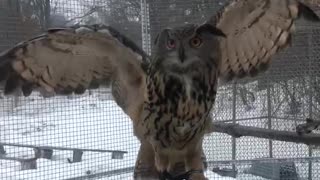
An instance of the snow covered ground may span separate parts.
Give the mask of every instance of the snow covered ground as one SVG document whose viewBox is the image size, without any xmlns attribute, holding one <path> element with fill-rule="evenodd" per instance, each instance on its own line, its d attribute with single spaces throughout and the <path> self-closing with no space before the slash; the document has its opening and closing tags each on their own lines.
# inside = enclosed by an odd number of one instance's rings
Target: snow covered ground
<svg viewBox="0 0 320 180">
<path fill-rule="evenodd" d="M 115 150 L 127 151 L 122 160 L 116 159 L 112 159 L 110 153 L 83 152 L 82 162 L 76 163 L 70 163 L 66 160 L 72 157 L 72 151 L 54 151 L 53 160 L 41 159 L 37 161 L 37 169 L 21 171 L 19 163 L 14 161 L 0 160 L 0 179 L 20 180 L 21 179 L 31 180 L 36 179 L 67 179 L 119 169 L 134 166 L 135 159 L 139 146 L 138 140 L 133 135 L 131 123 L 129 119 L 112 100 L 101 100 L 102 98 L 96 95 L 88 96 L 82 96 L 78 98 L 68 99 L 64 97 L 57 97 L 45 99 L 34 94 L 31 98 L 21 98 L 18 107 L 8 112 L 2 112 L 0 119 L 0 142 L 45 146 L 54 146 L 76 148 Z M 19 148 L 6 146 L 7 157 L 29 158 L 34 156 L 32 148 Z M 102 179 L 132 179 L 132 172 L 115 176 L 99 178 Z M 207 172 L 207 176 L 211 179 L 219 179 L 224 180 L 233 178 L 223 178 L 218 175 L 211 172 Z M 9 101 L 6 99 L 2 106 L 8 106 Z"/>
<path fill-rule="evenodd" d="M 1 99 L 0 112 L 0 143 L 13 143 L 42 146 L 56 146 L 61 147 L 127 151 L 123 159 L 112 159 L 110 153 L 84 152 L 81 163 L 69 163 L 68 158 L 72 158 L 72 151 L 55 151 L 52 160 L 41 159 L 37 160 L 38 169 L 21 171 L 19 163 L 14 161 L 0 160 L 0 179 L 18 180 L 23 179 L 29 180 L 62 179 L 70 179 L 95 174 L 99 174 L 111 171 L 133 167 L 140 143 L 133 134 L 131 121 L 111 99 L 109 94 L 94 91 L 92 96 L 87 95 L 70 98 L 63 97 L 41 98 L 36 92 L 30 98 L 20 98 L 17 108 L 11 108 L 13 103 L 8 98 Z M 205 137 L 204 146 L 208 161 L 232 160 L 232 138 L 223 134 L 212 134 Z M 269 154 L 269 140 L 245 137 L 236 140 L 236 159 L 244 159 L 267 158 Z M 308 157 L 308 146 L 274 141 L 273 146 L 273 156 L 277 158 Z M 231 89 L 220 89 L 215 108 L 215 120 L 232 119 L 232 95 Z M 266 115 L 266 96 L 262 92 L 256 98 L 249 109 L 245 110 L 237 106 L 236 118 L 260 117 Z M 7 157 L 29 158 L 34 156 L 33 150 L 28 148 L 6 147 Z M 251 165 L 247 163 L 236 165 L 239 172 L 237 179 L 243 180 L 262 179 L 258 177 L 242 173 Z M 132 172 L 126 172 L 122 174 L 97 177 L 93 179 L 110 179 L 114 180 L 123 179 L 132 179 Z M 267 119 L 257 119 L 259 120 L 241 121 L 241 124 L 267 128 Z M 272 126 L 289 130 L 295 127 L 293 122 L 287 121 L 274 121 Z M 306 178 L 308 164 L 301 162 L 296 162 L 299 174 Z M 206 176 L 213 180 L 219 180 L 234 179 L 220 176 L 208 171 Z M 230 168 L 230 165 L 217 164 L 213 167 Z M 314 173 L 320 167 L 318 163 L 313 163 Z M 317 179 L 319 172 L 312 175 Z M 314 151 L 316 157 L 320 152 Z"/>
</svg>

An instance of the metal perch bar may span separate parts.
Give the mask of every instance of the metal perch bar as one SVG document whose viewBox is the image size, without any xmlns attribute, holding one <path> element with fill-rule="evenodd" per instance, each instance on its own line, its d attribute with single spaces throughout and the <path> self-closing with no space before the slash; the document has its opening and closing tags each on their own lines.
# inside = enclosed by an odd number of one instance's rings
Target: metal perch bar
<svg viewBox="0 0 320 180">
<path fill-rule="evenodd" d="M 0 156 L 0 159 L 4 160 L 17 161 L 20 163 L 20 169 L 21 171 L 26 170 L 37 169 L 37 159 L 40 158 L 41 154 L 41 150 L 37 148 L 34 148 L 35 153 L 35 157 L 29 158 L 20 158 L 12 157 Z"/>
<path fill-rule="evenodd" d="M 214 132 L 223 133 L 236 137 L 249 136 L 259 138 L 269 139 L 281 141 L 291 142 L 298 143 L 302 143 L 307 145 L 311 145 L 320 146 L 320 134 L 306 134 L 300 135 L 296 132 L 292 132 L 275 130 L 262 128 L 253 127 L 247 126 L 243 126 L 238 124 L 224 123 L 214 122 L 216 123 L 213 123 L 209 131 L 210 133 Z"/>
<path fill-rule="evenodd" d="M 312 160 L 320 161 L 320 157 L 316 156 L 317 157 L 303 157 L 285 158 L 265 158 L 251 159 L 247 159 L 229 160 L 225 160 L 209 161 L 207 162 L 209 166 L 225 165 L 236 164 L 252 164 L 256 162 L 290 162 L 294 161 L 301 162 L 308 162 Z"/>
<path fill-rule="evenodd" d="M 68 158 L 68 162 L 70 163 L 81 162 L 82 158 L 83 152 L 87 151 L 92 152 L 105 152 L 112 153 L 111 157 L 113 158 L 111 159 L 123 159 L 123 155 L 128 152 L 124 151 L 114 151 L 110 150 L 92 149 L 72 148 L 59 147 L 51 146 L 39 146 L 29 145 L 10 143 L 0 143 L 0 147 L 7 146 L 24 147 L 28 148 L 32 148 L 36 150 L 35 152 L 36 156 L 39 154 L 39 157 L 47 159 L 51 159 L 53 154 L 53 150 L 72 151 L 73 151 L 73 159 Z M 17 158 L 13 158 L 4 157 L 8 160 L 17 160 Z"/>
<path fill-rule="evenodd" d="M 94 149 L 72 148 L 61 147 L 51 146 L 40 146 L 28 145 L 12 143 L 0 143 L 0 146 L 9 146 L 22 147 L 31 148 L 46 149 L 61 150 L 74 151 L 72 150 L 86 151 L 97 152 L 101 152 L 118 153 L 122 153 L 124 154 L 128 152 L 126 151 L 108 150 Z"/>
<path fill-rule="evenodd" d="M 4 156 L 0 157 L 0 159 L 4 160 L 17 161 L 20 163 L 20 170 L 26 170 L 37 169 L 37 162 L 36 162 L 38 158 L 31 158 L 25 159 L 21 158 L 7 157 L 2 157 Z"/>
<path fill-rule="evenodd" d="M 22 162 L 27 162 L 35 159 L 39 159 L 37 157 L 27 158 L 20 158 L 12 157 L 0 156 L 0 159 L 5 160 L 17 161 Z"/>
</svg>

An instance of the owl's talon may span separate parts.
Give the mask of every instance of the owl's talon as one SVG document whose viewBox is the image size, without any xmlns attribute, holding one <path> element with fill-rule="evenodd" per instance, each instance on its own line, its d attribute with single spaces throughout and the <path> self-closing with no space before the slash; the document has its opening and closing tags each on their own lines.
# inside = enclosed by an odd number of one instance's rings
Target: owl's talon
<svg viewBox="0 0 320 180">
<path fill-rule="evenodd" d="M 144 170 L 140 169 L 135 169 L 134 174 L 134 180 L 158 180 L 159 173 L 153 169 L 149 168 L 147 169 L 142 169 Z"/>
<path fill-rule="evenodd" d="M 191 174 L 188 180 L 207 180 L 209 179 L 205 177 L 203 173 L 194 173 L 192 174 Z"/>
<path fill-rule="evenodd" d="M 191 170 L 182 174 L 174 176 L 169 173 L 170 172 L 165 171 L 161 173 L 160 174 L 160 180 L 208 180 L 204 175 L 202 170 Z"/>
<path fill-rule="evenodd" d="M 161 171 L 159 178 L 161 180 L 168 180 L 169 178 L 169 180 L 173 179 L 172 175 L 166 171 L 162 172 Z"/>
</svg>

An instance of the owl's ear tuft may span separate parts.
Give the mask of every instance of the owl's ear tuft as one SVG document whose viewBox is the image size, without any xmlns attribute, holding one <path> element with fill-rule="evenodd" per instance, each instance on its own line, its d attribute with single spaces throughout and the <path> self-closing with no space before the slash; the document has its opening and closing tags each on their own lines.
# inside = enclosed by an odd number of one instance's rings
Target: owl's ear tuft
<svg viewBox="0 0 320 180">
<path fill-rule="evenodd" d="M 170 29 L 168 28 L 163 29 L 161 32 L 158 33 L 154 40 L 154 45 L 158 44 L 159 38 L 162 37 L 164 36 L 162 35 L 168 36 Z"/>
<path fill-rule="evenodd" d="M 158 42 L 158 38 L 159 40 L 160 33 L 158 34 L 157 35 L 154 40 L 154 44 L 155 46 Z"/>
<path fill-rule="evenodd" d="M 226 36 L 223 32 L 223 31 L 216 27 L 210 24 L 206 23 L 202 25 L 201 25 L 196 29 L 196 33 L 200 34 L 204 32 L 210 33 L 214 35 L 219 36 L 226 37 Z"/>
</svg>

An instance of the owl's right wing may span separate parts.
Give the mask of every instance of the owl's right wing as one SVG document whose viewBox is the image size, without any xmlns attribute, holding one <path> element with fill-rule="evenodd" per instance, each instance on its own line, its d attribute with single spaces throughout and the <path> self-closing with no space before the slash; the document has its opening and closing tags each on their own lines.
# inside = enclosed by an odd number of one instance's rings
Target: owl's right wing
<svg viewBox="0 0 320 180">
<path fill-rule="evenodd" d="M 248 76 L 254 76 L 260 72 L 265 71 L 270 63 L 270 59 L 278 52 L 282 50 L 290 44 L 291 37 L 294 30 L 296 20 L 302 15 L 308 20 L 319 22 L 319 17 L 307 6 L 297 0 L 233 0 L 207 22 L 221 30 L 227 36 L 221 39 L 221 56 L 222 56 L 219 69 L 220 79 L 223 82 L 227 82 L 235 78 L 240 78 Z"/>
<path fill-rule="evenodd" d="M 79 94 L 83 93 L 86 89 L 95 88 L 100 85 L 110 85 L 112 82 L 112 92 L 116 102 L 132 119 L 139 110 L 136 103 L 143 101 L 145 69 L 143 69 L 144 65 L 148 63 L 148 57 L 131 41 L 110 27 L 99 25 L 91 26 L 77 26 L 69 28 L 55 29 L 48 30 L 47 33 L 18 44 L 12 48 L 0 54 L 0 81 L 3 82 L 5 94 L 9 94 L 20 88 L 26 97 L 35 89 L 40 88 L 48 92 L 65 95 L 74 92 Z"/>
</svg>

